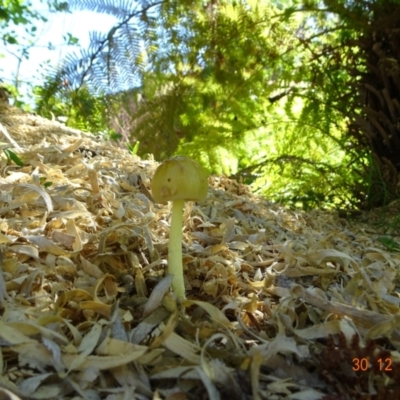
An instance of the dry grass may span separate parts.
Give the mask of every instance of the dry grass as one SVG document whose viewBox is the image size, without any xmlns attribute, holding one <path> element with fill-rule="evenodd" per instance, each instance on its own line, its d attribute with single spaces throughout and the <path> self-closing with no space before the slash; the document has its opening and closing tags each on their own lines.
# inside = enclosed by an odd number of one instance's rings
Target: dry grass
<svg viewBox="0 0 400 400">
<path fill-rule="evenodd" d="M 165 276 L 168 236 L 169 207 L 153 204 L 148 188 L 157 163 L 132 157 L 128 152 L 64 127 L 3 105 L 0 109 L 0 121 L 20 148 L 17 152 L 24 161 L 24 167 L 17 167 L 1 157 L 0 196 L 0 370 L 0 399 L 154 399 L 183 400 L 188 399 L 235 400 L 254 399 L 396 399 L 400 390 L 400 301 L 400 255 L 385 248 L 373 228 L 378 213 L 363 214 L 360 221 L 347 220 L 327 211 L 293 212 L 251 194 L 248 188 L 223 177 L 211 176 L 208 199 L 200 204 L 189 204 L 185 211 L 183 258 L 186 271 L 187 300 L 179 304 L 169 290 L 170 278 Z"/>
</svg>

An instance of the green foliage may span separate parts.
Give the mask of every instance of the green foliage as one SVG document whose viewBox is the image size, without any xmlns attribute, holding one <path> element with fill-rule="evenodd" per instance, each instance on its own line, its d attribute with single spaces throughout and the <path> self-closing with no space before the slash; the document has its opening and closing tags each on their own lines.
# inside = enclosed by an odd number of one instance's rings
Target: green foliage
<svg viewBox="0 0 400 400">
<path fill-rule="evenodd" d="M 25 166 L 24 165 L 23 161 L 20 158 L 16 153 L 9 149 L 6 148 L 2 150 L 4 151 L 4 152 L 7 157 L 8 160 L 13 162 L 17 165 L 21 167 Z"/>
<path fill-rule="evenodd" d="M 79 57 L 70 57 L 57 77 L 66 76 L 73 87 L 79 87 L 84 81 L 90 90 L 124 89 L 138 83 L 146 100 L 135 105 L 135 123 L 131 132 L 132 139 L 140 141 L 139 154 L 152 152 L 157 158 L 163 158 L 176 152 L 179 145 L 185 146 L 185 150 L 188 154 L 194 138 L 202 136 L 206 139 L 202 143 L 204 152 L 212 151 L 217 144 L 231 152 L 233 142 L 239 142 L 246 131 L 260 125 L 260 114 L 267 95 L 272 89 L 273 83 L 268 86 L 267 79 L 270 74 L 266 68 L 278 55 L 275 40 L 282 42 L 282 29 L 273 30 L 269 26 L 270 7 L 265 7 L 252 14 L 244 3 L 234 6 L 228 3 L 222 5 L 214 17 L 210 18 L 209 11 L 203 7 L 202 2 L 188 4 L 160 2 L 151 4 L 141 10 L 127 9 L 126 2 L 105 3 L 101 1 L 93 2 L 72 2 L 71 6 L 82 8 L 88 6 L 99 11 L 112 13 L 124 20 L 105 35 L 93 34 L 93 41 L 98 46 L 83 52 Z M 139 32 L 134 24 L 134 17 L 140 26 Z M 145 43 L 145 47 L 140 46 L 140 39 Z"/>
<path fill-rule="evenodd" d="M 400 244 L 391 238 L 387 237 L 379 237 L 378 239 L 385 247 L 385 248 L 389 250 L 389 251 L 398 252 L 400 251 Z"/>
<path fill-rule="evenodd" d="M 30 18 L 36 18 L 37 14 L 32 11 L 30 3 L 26 4 L 23 0 L 4 0 L 0 2 L 0 20 L 2 24 L 11 22 L 16 25 L 21 24 L 28 24 Z"/>
<path fill-rule="evenodd" d="M 14 45 L 19 43 L 19 36 L 14 29 L 14 25 L 21 25 L 25 26 L 25 30 L 27 34 L 35 35 L 37 28 L 35 25 L 36 20 L 46 21 L 46 19 L 43 15 L 36 11 L 34 7 L 30 1 L 18 0 L 0 0 L 0 24 L 1 38 L 3 43 Z M 48 6 L 50 11 L 65 11 L 67 8 L 67 2 L 60 2 L 56 0 L 50 0 L 45 2 Z"/>
<path fill-rule="evenodd" d="M 47 97 L 43 96 L 43 87 L 35 87 L 36 101 L 36 110 L 42 115 L 50 119 L 67 117 L 66 125 L 78 129 L 85 131 L 89 131 L 96 134 L 103 134 L 112 136 L 113 132 L 108 128 L 107 117 L 107 107 L 109 107 L 109 103 L 104 95 L 93 96 L 89 92 L 87 87 L 83 86 L 75 90 L 70 90 L 66 82 L 63 92 L 57 92 L 57 96 Z"/>
<path fill-rule="evenodd" d="M 2 82 L 2 86 L 4 86 L 10 91 L 14 106 L 30 110 L 30 105 L 22 100 L 21 89 L 21 85 L 31 88 L 32 82 L 22 82 L 19 75 L 21 64 L 29 59 L 31 49 L 34 47 L 39 35 L 37 25 L 47 20 L 42 13 L 36 10 L 37 4 L 33 5 L 30 1 L 20 0 L 0 0 L 0 58 L 4 58 L 5 54 L 16 59 L 17 63 L 15 71 L 7 82 Z M 47 6 L 49 12 L 67 11 L 67 3 L 56 0 L 40 0 L 40 2 Z M 76 44 L 77 39 L 68 33 L 66 39 L 66 43 L 70 45 Z M 0 66 L 0 72 L 2 71 Z"/>
<path fill-rule="evenodd" d="M 36 27 L 34 23 L 35 20 L 44 19 L 41 15 L 32 8 L 32 4 L 28 2 L 28 3 L 22 0 L 2 0 L 0 3 L 0 42 L 5 46 L 14 46 L 19 44 L 20 38 L 15 29 L 16 26 L 24 26 L 26 34 L 34 36 L 36 31 Z"/>
<path fill-rule="evenodd" d="M 128 143 L 127 146 L 128 149 L 132 155 L 137 155 L 137 154 L 139 147 L 140 143 L 139 141 L 137 142 L 133 145 L 132 145 Z"/>
<path fill-rule="evenodd" d="M 135 145 L 130 149 L 140 155 L 151 153 L 159 160 L 180 152 L 198 159 L 212 172 L 227 174 L 252 185 L 255 191 L 295 207 L 372 207 L 377 186 L 383 182 L 366 141 L 353 135 L 349 128 L 351 120 L 362 113 L 357 91 L 357 79 L 349 73 L 355 62 L 363 69 L 362 60 L 357 60 L 357 49 L 352 44 L 371 17 L 370 3 L 341 1 L 267 1 L 247 0 L 210 2 L 196 1 L 152 1 L 144 3 L 131 3 L 121 0 L 71 0 L 70 8 L 89 9 L 114 15 L 120 21 L 106 34 L 93 33 L 91 47 L 80 54 L 69 57 L 44 88 L 42 94 L 45 100 L 57 97 L 61 82 L 67 78 L 71 91 L 61 101 L 71 105 L 68 112 L 77 127 L 86 121 L 88 130 L 99 130 L 98 124 L 117 119 L 125 119 L 123 133 L 118 124 L 112 125 L 116 135 L 129 136 Z M 100 98 L 108 98 L 107 115 L 102 114 L 95 104 L 102 104 Z M 83 102 L 73 101 L 82 86 L 86 89 Z M 93 121 L 85 111 L 85 101 L 94 113 Z M 379 190 L 390 190 L 382 186 Z"/>
</svg>

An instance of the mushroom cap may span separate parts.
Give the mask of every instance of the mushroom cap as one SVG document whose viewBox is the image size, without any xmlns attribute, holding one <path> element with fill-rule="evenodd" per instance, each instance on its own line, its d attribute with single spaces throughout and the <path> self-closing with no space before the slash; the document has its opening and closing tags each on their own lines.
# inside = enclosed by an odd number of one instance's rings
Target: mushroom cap
<svg viewBox="0 0 400 400">
<path fill-rule="evenodd" d="M 152 196 L 156 203 L 164 203 L 168 201 L 182 200 L 187 201 L 202 201 L 206 199 L 208 188 L 208 180 L 206 174 L 200 165 L 194 160 L 184 156 L 177 156 L 166 160 L 158 166 L 154 174 L 151 184 Z"/>
</svg>

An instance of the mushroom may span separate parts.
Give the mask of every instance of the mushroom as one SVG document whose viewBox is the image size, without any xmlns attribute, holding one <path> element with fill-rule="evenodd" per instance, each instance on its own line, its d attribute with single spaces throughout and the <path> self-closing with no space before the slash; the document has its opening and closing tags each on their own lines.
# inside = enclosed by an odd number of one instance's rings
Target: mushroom
<svg viewBox="0 0 400 400">
<path fill-rule="evenodd" d="M 184 156 L 176 156 L 166 160 L 158 166 L 154 174 L 151 185 L 153 199 L 158 203 L 164 203 L 168 201 L 172 201 L 172 210 L 168 249 L 168 273 L 173 275 L 172 286 L 173 290 L 179 298 L 185 298 L 185 292 L 183 275 L 182 254 L 182 235 L 183 207 L 185 201 L 204 201 L 207 195 L 208 186 L 207 175 L 199 164 L 194 160 Z"/>
</svg>

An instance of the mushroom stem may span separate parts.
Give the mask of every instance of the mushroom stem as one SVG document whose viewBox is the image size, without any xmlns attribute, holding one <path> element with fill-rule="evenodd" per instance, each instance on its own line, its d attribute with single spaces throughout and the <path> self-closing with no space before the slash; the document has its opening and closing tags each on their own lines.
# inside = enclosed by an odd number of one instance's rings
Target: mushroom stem
<svg viewBox="0 0 400 400">
<path fill-rule="evenodd" d="M 182 232 L 183 212 L 184 200 L 174 200 L 172 203 L 172 211 L 170 229 L 170 233 L 168 249 L 168 273 L 173 275 L 172 286 L 173 290 L 179 298 L 185 298 L 185 291 L 183 275 L 182 252 Z"/>
<path fill-rule="evenodd" d="M 197 162 L 187 157 L 182 156 L 178 156 L 166 160 L 158 166 L 154 174 L 151 185 L 153 198 L 155 202 L 164 203 L 168 201 L 172 201 L 172 211 L 170 228 L 168 262 L 168 273 L 173 275 L 172 284 L 172 288 L 178 298 L 185 298 L 182 257 L 182 231 L 183 211 L 184 201 L 204 201 L 207 195 L 207 175 Z"/>
</svg>

